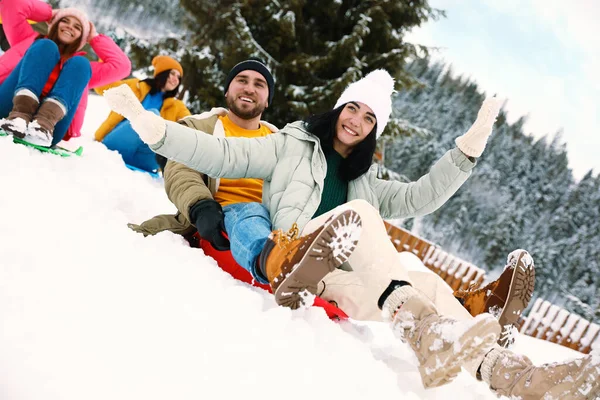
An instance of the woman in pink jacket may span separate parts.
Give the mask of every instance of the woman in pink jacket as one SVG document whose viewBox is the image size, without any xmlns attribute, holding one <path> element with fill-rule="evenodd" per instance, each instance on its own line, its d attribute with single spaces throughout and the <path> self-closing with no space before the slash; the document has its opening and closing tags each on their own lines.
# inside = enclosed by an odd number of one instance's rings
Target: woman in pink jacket
<svg viewBox="0 0 600 400">
<path fill-rule="evenodd" d="M 97 33 L 94 26 L 83 12 L 74 8 L 52 10 L 50 5 L 38 0 L 0 1 L 0 14 L 5 32 L 11 47 L 0 59 L 0 119 L 0 128 L 31 143 L 46 146 L 53 146 L 62 140 L 80 136 L 87 103 L 87 89 L 105 85 L 124 78 L 129 75 L 131 68 L 130 60 L 109 37 Z M 42 36 L 35 32 L 27 20 L 49 21 L 48 36 Z M 88 42 L 102 62 L 89 62 L 80 51 Z"/>
</svg>

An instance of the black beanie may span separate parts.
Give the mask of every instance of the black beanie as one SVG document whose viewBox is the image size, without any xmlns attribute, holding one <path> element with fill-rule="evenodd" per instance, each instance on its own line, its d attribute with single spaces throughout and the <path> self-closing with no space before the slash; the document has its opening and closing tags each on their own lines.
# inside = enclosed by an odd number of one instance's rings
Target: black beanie
<svg viewBox="0 0 600 400">
<path fill-rule="evenodd" d="M 250 58 L 237 64 L 231 69 L 227 77 L 224 88 L 224 93 L 227 93 L 230 84 L 233 79 L 241 72 L 245 70 L 252 70 L 257 72 L 261 74 L 265 79 L 267 83 L 269 92 L 268 99 L 268 103 L 270 107 L 274 93 L 274 80 L 270 72 L 264 63 L 260 59 L 256 58 Z"/>
</svg>

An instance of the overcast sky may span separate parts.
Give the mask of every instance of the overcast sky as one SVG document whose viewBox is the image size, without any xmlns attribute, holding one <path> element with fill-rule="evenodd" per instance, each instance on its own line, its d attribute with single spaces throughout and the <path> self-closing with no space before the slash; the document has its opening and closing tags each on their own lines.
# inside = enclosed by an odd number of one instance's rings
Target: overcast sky
<svg viewBox="0 0 600 400">
<path fill-rule="evenodd" d="M 567 143 L 570 165 L 576 177 L 580 178 L 592 168 L 596 176 L 600 170 L 600 72 L 600 0 L 576 0 L 569 2 L 554 0 L 429 0 L 431 7 L 446 10 L 446 18 L 430 22 L 409 34 L 409 41 L 441 48 L 434 56 L 450 62 L 455 73 L 470 77 L 479 83 L 482 90 L 508 99 L 507 108 L 511 122 L 524 115 L 529 115 L 525 128 L 526 132 L 536 137 L 552 135 L 563 128 L 563 140 Z"/>
</svg>

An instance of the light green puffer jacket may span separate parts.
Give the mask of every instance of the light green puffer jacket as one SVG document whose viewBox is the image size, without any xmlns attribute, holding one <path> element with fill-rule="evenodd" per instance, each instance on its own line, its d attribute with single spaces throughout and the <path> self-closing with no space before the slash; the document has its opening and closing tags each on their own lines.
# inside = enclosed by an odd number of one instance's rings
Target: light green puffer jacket
<svg viewBox="0 0 600 400">
<path fill-rule="evenodd" d="M 264 180 L 263 203 L 270 211 L 273 228 L 288 230 L 295 221 L 301 231 L 314 214 L 320 204 L 327 164 L 318 139 L 306 131 L 301 121 L 288 124 L 278 132 L 263 138 L 219 138 L 165 120 L 167 126 L 165 138 L 151 147 L 155 152 L 213 177 L 236 178 L 259 178 Z M 408 183 L 381 180 L 376 177 L 376 164 L 367 172 L 349 183 L 348 200 L 364 199 L 377 208 L 383 218 L 400 218 L 420 216 L 433 212 L 447 201 L 469 177 L 474 164 L 457 148 L 449 151 L 433 165 L 429 173 L 415 182 Z"/>
</svg>

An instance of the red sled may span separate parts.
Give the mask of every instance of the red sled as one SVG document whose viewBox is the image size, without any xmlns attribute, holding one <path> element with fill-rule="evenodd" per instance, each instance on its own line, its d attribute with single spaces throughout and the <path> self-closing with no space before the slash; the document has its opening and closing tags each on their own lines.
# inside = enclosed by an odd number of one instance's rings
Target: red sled
<svg viewBox="0 0 600 400">
<path fill-rule="evenodd" d="M 238 264 L 234 259 L 230 251 L 219 251 L 213 248 L 209 242 L 201 239 L 196 232 L 190 241 L 191 246 L 201 248 L 207 256 L 214 258 L 221 269 L 228 273 L 236 279 L 256 287 L 259 287 L 271 293 L 271 289 L 269 285 L 262 284 L 253 279 L 250 273 Z M 313 306 L 323 308 L 330 319 L 335 320 L 348 320 L 348 315 L 343 310 L 317 296 L 314 301 Z"/>
</svg>

